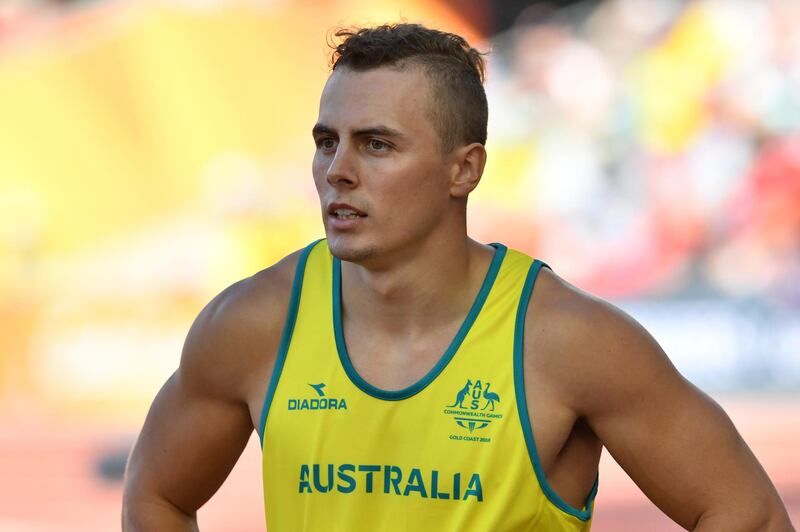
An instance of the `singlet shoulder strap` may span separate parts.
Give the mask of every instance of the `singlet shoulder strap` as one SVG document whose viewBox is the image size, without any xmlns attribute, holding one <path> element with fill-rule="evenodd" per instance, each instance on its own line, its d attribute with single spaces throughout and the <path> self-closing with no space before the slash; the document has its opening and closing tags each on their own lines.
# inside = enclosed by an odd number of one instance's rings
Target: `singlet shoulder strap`
<svg viewBox="0 0 800 532">
<path fill-rule="evenodd" d="M 575 508 L 560 497 L 553 489 L 548 482 L 538 454 L 527 404 L 523 364 L 524 352 L 524 337 L 525 321 L 532 293 L 539 274 L 542 268 L 551 269 L 549 265 L 537 259 L 532 262 L 528 271 L 520 298 L 516 316 L 514 350 L 514 372 L 516 401 L 524 437 L 532 465 L 538 481 L 545 495 L 553 505 L 567 514 L 585 522 L 591 518 L 594 500 L 598 487 L 597 477 L 582 508 Z"/>
<path fill-rule="evenodd" d="M 263 446 L 264 430 L 269 409 L 287 354 L 297 317 L 306 265 L 311 252 L 323 239 L 319 239 L 306 246 L 301 253 L 296 266 L 288 310 L 272 373 L 263 404 L 258 431 L 259 436 Z"/>
</svg>

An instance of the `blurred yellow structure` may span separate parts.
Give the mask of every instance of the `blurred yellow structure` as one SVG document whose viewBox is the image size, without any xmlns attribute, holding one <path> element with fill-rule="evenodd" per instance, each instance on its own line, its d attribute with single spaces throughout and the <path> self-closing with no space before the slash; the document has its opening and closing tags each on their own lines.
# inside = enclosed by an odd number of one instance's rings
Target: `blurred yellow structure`
<svg viewBox="0 0 800 532">
<path fill-rule="evenodd" d="M 325 42 L 336 25 L 390 21 L 401 17 L 471 34 L 452 13 L 432 2 L 338 0 L 321 8 L 317 2 L 103 2 L 39 23 L 0 48 L 0 322 L 0 406 L 34 404 L 74 415 L 131 414 L 138 420 L 157 387 L 177 364 L 183 336 L 202 305 L 225 286 L 270 264 L 320 234 L 315 195 L 310 176 L 311 130 L 330 52 Z"/>
</svg>

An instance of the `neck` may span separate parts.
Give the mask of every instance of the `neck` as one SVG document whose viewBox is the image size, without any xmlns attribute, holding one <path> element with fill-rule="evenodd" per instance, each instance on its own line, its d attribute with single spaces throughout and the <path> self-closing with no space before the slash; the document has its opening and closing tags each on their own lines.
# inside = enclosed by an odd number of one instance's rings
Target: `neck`
<svg viewBox="0 0 800 532">
<path fill-rule="evenodd" d="M 470 308 L 488 270 L 494 251 L 489 246 L 485 246 L 470 239 L 465 235 L 463 239 L 445 242 L 430 242 L 391 261 L 391 265 L 378 268 L 371 268 L 346 262 L 342 262 L 343 311 L 349 320 L 354 320 L 374 333 L 409 338 L 416 337 L 436 326 L 463 320 Z"/>
</svg>

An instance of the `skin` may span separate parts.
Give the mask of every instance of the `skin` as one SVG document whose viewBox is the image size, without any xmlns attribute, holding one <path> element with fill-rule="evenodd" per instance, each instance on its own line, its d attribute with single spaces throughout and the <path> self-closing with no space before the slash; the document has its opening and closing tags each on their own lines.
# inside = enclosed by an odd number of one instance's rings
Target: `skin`
<svg viewBox="0 0 800 532">
<path fill-rule="evenodd" d="M 360 73 L 341 68 L 333 73 L 323 91 L 315 137 L 313 172 L 330 249 L 342 260 L 344 330 L 354 368 L 370 383 L 388 390 L 405 388 L 428 372 L 455 334 L 478 291 L 492 257 L 492 249 L 468 238 L 466 230 L 466 201 L 482 176 L 487 153 L 481 144 L 465 144 L 443 154 L 431 116 L 427 77 L 412 65 L 402 70 L 382 68 Z M 784 531 L 793 530 L 776 490 L 724 412 L 714 402 L 681 377 L 652 337 L 629 317 L 611 305 L 577 289 L 547 270 L 540 272 L 525 321 L 524 368 L 528 406 L 543 468 L 553 489 L 572 506 L 581 507 L 593 483 L 603 445 L 661 511 L 685 528 L 700 531 Z M 179 368 L 158 393 L 128 462 L 122 519 L 124 531 L 196 530 L 196 512 L 222 484 L 258 423 L 289 302 L 291 284 L 298 256 L 296 252 L 273 266 L 224 290 L 201 312 L 188 334 Z M 337 229 L 327 213 L 331 202 L 346 203 L 368 214 L 351 228 Z"/>
</svg>

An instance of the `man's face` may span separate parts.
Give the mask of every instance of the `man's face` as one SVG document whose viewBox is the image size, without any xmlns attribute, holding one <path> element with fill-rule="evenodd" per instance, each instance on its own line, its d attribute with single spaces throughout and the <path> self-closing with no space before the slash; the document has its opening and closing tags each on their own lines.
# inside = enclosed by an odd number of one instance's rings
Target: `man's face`
<svg viewBox="0 0 800 532">
<path fill-rule="evenodd" d="M 440 225 L 450 201 L 448 160 L 441 152 L 440 137 L 430 119 L 431 97 L 428 78 L 421 69 L 413 66 L 401 71 L 385 68 L 357 72 L 345 68 L 334 71 L 322 92 L 318 121 L 313 132 L 316 148 L 313 164 L 313 175 L 320 199 L 325 230 L 331 252 L 343 260 L 362 263 L 376 257 L 415 249 Z"/>
</svg>

